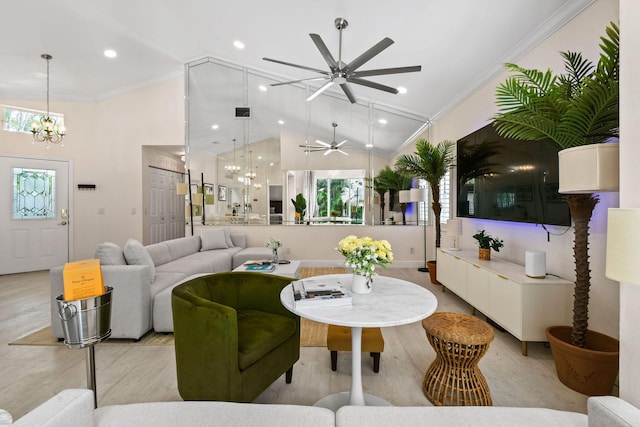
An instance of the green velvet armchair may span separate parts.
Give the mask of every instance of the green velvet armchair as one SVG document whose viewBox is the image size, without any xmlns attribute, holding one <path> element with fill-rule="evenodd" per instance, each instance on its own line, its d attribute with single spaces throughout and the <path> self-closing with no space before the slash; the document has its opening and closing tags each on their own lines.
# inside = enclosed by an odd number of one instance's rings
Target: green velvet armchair
<svg viewBox="0 0 640 427">
<path fill-rule="evenodd" d="M 207 275 L 195 278 L 175 287 L 172 292 L 172 305 L 178 389 L 183 400 L 210 400 L 251 402 L 285 372 L 287 384 L 291 382 L 294 363 L 299 359 L 300 347 L 300 318 L 283 307 L 279 297 L 282 288 L 291 282 L 291 278 L 250 272 L 232 272 Z"/>
</svg>

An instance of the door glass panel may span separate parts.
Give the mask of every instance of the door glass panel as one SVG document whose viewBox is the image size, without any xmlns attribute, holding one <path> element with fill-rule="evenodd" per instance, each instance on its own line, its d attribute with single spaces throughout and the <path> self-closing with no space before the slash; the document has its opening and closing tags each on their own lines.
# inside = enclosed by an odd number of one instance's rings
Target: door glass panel
<svg viewBox="0 0 640 427">
<path fill-rule="evenodd" d="M 55 170 L 34 169 L 20 168 L 13 168 L 13 210 L 12 215 L 13 219 L 32 219 L 55 218 Z"/>
</svg>

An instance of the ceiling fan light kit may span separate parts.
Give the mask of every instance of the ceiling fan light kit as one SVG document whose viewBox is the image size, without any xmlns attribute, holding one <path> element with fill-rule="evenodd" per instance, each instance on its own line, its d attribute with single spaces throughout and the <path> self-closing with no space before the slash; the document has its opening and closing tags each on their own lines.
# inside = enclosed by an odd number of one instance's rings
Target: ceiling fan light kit
<svg viewBox="0 0 640 427">
<path fill-rule="evenodd" d="M 328 65 L 329 71 L 314 68 L 278 60 L 264 57 L 263 60 L 281 64 L 322 74 L 322 76 L 277 83 L 270 85 L 275 86 L 315 81 L 326 81 L 323 85 L 312 93 L 305 101 L 311 101 L 334 84 L 338 84 L 351 103 L 356 103 L 357 100 L 349 84 L 352 83 L 395 94 L 399 93 L 397 89 L 392 87 L 361 78 L 364 77 L 421 71 L 421 66 L 414 66 L 378 69 L 358 71 L 360 67 L 395 42 L 387 36 L 348 64 L 342 61 L 342 31 L 348 26 L 348 22 L 343 18 L 335 18 L 334 23 L 339 32 L 339 46 L 337 62 L 322 39 L 318 34 L 309 34 L 312 40 Z"/>
<path fill-rule="evenodd" d="M 336 128 L 338 124 L 334 122 L 332 123 L 333 129 L 333 139 L 331 143 L 327 143 L 318 139 L 315 140 L 316 143 L 321 145 L 319 146 L 313 146 L 308 144 L 299 146 L 305 149 L 305 153 L 324 151 L 323 155 L 326 156 L 332 152 L 337 151 L 345 155 L 350 155 L 346 152 L 340 148 L 349 140 L 345 139 L 339 143 L 337 143 L 335 138 Z"/>
</svg>

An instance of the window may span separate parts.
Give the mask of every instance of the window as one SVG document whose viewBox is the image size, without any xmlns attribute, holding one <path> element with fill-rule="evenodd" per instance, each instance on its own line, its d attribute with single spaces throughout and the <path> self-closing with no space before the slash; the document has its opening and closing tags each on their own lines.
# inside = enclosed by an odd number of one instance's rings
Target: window
<svg viewBox="0 0 640 427">
<path fill-rule="evenodd" d="M 38 122 L 45 116 L 44 112 L 13 107 L 3 106 L 3 130 L 14 132 L 31 133 L 34 122 Z M 59 114 L 50 113 L 51 118 L 55 120 L 56 128 L 64 127 L 64 116 Z"/>
<path fill-rule="evenodd" d="M 448 170 L 440 182 L 440 199 L 441 209 L 440 222 L 445 223 L 450 217 L 450 173 Z M 432 219 L 433 215 L 432 207 L 432 197 L 430 189 L 429 191 L 429 201 L 426 203 L 418 203 L 418 207 L 419 223 L 423 223 L 424 221 L 428 221 L 428 223 L 433 223 Z M 418 187 L 423 188 L 428 187 L 428 183 L 423 179 L 418 179 Z"/>
<path fill-rule="evenodd" d="M 351 224 L 362 224 L 364 217 L 364 180 L 361 178 L 343 178 L 317 177 L 315 181 L 315 200 L 317 204 L 316 215 L 312 215 L 317 218 L 316 222 L 323 220 L 330 222 L 334 221 L 338 218 L 342 221 L 348 219 Z"/>
<path fill-rule="evenodd" d="M 44 219 L 55 218 L 55 170 L 45 170 L 35 169 L 13 168 L 13 219 Z"/>
</svg>

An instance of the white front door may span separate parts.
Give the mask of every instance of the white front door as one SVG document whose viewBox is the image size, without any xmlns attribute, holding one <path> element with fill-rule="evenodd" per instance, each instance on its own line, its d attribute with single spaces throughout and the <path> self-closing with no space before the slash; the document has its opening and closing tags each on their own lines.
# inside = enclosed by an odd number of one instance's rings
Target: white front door
<svg viewBox="0 0 640 427">
<path fill-rule="evenodd" d="M 2 237 L 0 239 L 0 274 L 7 274 L 33 271 L 46 270 L 56 266 L 60 266 L 69 261 L 70 218 L 69 203 L 69 162 L 64 161 L 4 156 L 0 156 L 0 227 Z"/>
</svg>

